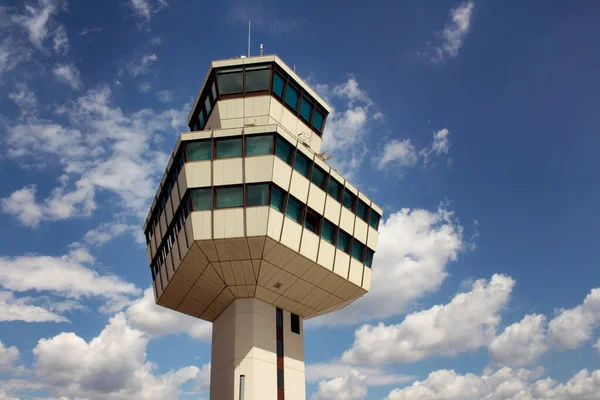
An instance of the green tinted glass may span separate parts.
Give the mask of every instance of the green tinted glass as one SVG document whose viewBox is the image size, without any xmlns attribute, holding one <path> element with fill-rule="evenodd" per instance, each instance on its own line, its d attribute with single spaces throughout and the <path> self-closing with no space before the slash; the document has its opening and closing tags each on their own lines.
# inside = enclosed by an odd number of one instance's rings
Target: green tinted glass
<svg viewBox="0 0 600 400">
<path fill-rule="evenodd" d="M 187 155 L 188 161 L 195 161 L 212 160 L 212 140 L 205 140 L 207 141 L 190 142 L 186 144 Z"/>
<path fill-rule="evenodd" d="M 194 211 L 211 210 L 212 208 L 212 189 L 194 189 L 192 192 L 192 199 L 193 207 Z"/>
<path fill-rule="evenodd" d="M 262 136 L 246 136 L 246 156 L 254 156 L 261 155 L 272 154 L 273 137 L 271 135 Z"/>
<path fill-rule="evenodd" d="M 216 195 L 216 208 L 241 207 L 243 206 L 243 188 L 240 186 L 236 187 L 223 187 L 215 189 Z"/>
<path fill-rule="evenodd" d="M 247 206 L 251 207 L 254 206 L 258 206 L 267 205 L 268 195 L 268 184 L 259 184 L 255 185 L 247 185 Z"/>
<path fill-rule="evenodd" d="M 235 139 L 228 139 L 220 140 L 216 141 L 216 158 L 241 157 L 242 155 L 242 138 L 237 138 Z"/>
</svg>

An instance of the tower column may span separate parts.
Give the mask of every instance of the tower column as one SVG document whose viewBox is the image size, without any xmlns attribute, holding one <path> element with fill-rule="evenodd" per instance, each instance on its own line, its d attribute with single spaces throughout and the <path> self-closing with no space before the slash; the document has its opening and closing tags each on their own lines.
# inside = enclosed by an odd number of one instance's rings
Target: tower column
<svg viewBox="0 0 600 400">
<path fill-rule="evenodd" d="M 303 326 L 302 319 L 255 298 L 243 298 L 234 300 L 220 316 L 213 322 L 210 400 L 306 400 L 305 380 Z"/>
</svg>

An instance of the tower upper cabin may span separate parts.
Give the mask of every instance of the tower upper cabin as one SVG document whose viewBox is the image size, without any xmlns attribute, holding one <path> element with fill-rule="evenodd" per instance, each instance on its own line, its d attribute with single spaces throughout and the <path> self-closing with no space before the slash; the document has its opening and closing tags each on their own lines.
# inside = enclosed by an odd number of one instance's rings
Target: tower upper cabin
<svg viewBox="0 0 600 400">
<path fill-rule="evenodd" d="M 329 105 L 277 56 L 273 55 L 262 56 L 215 61 L 211 63 L 188 119 L 190 131 L 214 130 L 278 124 L 316 153 L 321 151 L 322 137 L 327 117 L 330 111 Z"/>
</svg>

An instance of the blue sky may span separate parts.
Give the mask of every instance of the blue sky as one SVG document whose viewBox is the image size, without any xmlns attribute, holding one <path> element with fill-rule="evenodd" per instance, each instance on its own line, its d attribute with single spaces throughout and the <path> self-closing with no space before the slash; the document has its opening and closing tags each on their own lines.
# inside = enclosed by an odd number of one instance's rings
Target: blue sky
<svg viewBox="0 0 600 400">
<path fill-rule="evenodd" d="M 247 20 L 252 20 L 252 53 L 257 54 L 259 43 L 290 65 L 334 107 L 326 128 L 324 148 L 333 156 L 331 162 L 385 209 L 371 293 L 343 311 L 306 322 L 307 397 L 313 399 L 599 399 L 600 388 L 600 272 L 596 255 L 600 214 L 599 156 L 600 52 L 598 48 L 600 4 L 593 1 L 408 1 L 372 5 L 351 1 L 343 7 L 322 2 L 275 2 L 152 0 L 107 1 L 96 3 L 54 0 L 4 1 L 0 8 L 0 237 L 0 399 L 63 398 L 118 399 L 208 398 L 211 325 L 154 306 L 141 226 L 166 162 L 211 60 L 239 56 L 247 52 Z"/>
</svg>

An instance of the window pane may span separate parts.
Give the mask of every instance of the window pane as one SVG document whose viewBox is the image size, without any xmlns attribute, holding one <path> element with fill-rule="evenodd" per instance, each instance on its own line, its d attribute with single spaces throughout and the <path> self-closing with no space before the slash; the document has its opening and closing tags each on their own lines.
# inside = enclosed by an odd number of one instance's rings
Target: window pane
<svg viewBox="0 0 600 400">
<path fill-rule="evenodd" d="M 271 206 L 277 210 L 281 212 L 283 211 L 283 207 L 284 193 L 282 190 L 275 186 L 271 186 Z"/>
<path fill-rule="evenodd" d="M 292 313 L 291 316 L 291 330 L 293 333 L 300 334 L 300 323 L 299 316 L 295 314 Z"/>
<path fill-rule="evenodd" d="M 371 209 L 371 212 L 369 222 L 370 226 L 374 228 L 374 229 L 378 229 L 379 221 L 380 217 L 375 211 Z"/>
<path fill-rule="evenodd" d="M 284 387 L 283 370 L 278 369 L 277 372 L 277 380 L 278 388 L 283 389 Z"/>
<path fill-rule="evenodd" d="M 270 81 L 270 73 L 271 71 L 269 67 L 246 67 L 246 92 L 268 90 Z"/>
<path fill-rule="evenodd" d="M 207 96 L 205 100 L 205 107 L 207 117 L 211 112 L 211 105 L 209 96 Z"/>
<path fill-rule="evenodd" d="M 283 96 L 283 92 L 285 83 L 285 79 L 278 73 L 274 73 L 273 86 L 273 93 L 275 93 L 278 97 L 282 98 Z"/>
<path fill-rule="evenodd" d="M 220 140 L 216 141 L 216 158 L 238 157 L 242 156 L 242 138 L 237 138 L 235 139 L 230 139 Z"/>
<path fill-rule="evenodd" d="M 300 114 L 306 121 L 310 122 L 311 115 L 312 109 L 312 102 L 310 102 L 306 96 L 303 96 L 302 99 L 300 109 Z"/>
<path fill-rule="evenodd" d="M 194 189 L 192 192 L 192 198 L 193 208 L 195 211 L 210 210 L 212 209 L 212 189 Z"/>
<path fill-rule="evenodd" d="M 216 188 L 216 208 L 237 207 L 243 207 L 243 190 L 241 186 L 237 187 Z"/>
<path fill-rule="evenodd" d="M 275 153 L 277 157 L 278 157 L 287 163 L 291 164 L 292 155 L 293 153 L 293 149 L 292 145 L 285 140 L 277 136 L 276 143 L 276 149 Z"/>
<path fill-rule="evenodd" d="M 195 161 L 212 160 L 212 142 L 209 140 L 205 141 L 202 141 L 187 143 L 186 146 L 188 161 Z"/>
<path fill-rule="evenodd" d="M 365 261 L 365 265 L 370 268 L 372 267 L 372 262 L 374 254 L 374 253 L 371 249 L 367 248 L 366 253 Z"/>
<path fill-rule="evenodd" d="M 359 242 L 355 239 L 353 242 L 352 247 L 352 257 L 360 261 L 363 261 L 362 257 L 364 246 L 363 244 Z"/>
<path fill-rule="evenodd" d="M 283 356 L 283 341 L 281 339 L 277 339 L 277 356 Z"/>
<path fill-rule="evenodd" d="M 349 235 L 343 231 L 339 229 L 337 244 L 338 249 L 339 249 L 347 253 L 349 252 Z"/>
<path fill-rule="evenodd" d="M 319 221 L 319 216 L 315 213 L 309 210 L 308 209 L 305 219 L 304 223 L 304 227 L 308 230 L 316 234 L 318 234 Z"/>
<path fill-rule="evenodd" d="M 272 135 L 268 135 L 264 136 L 246 136 L 246 156 L 254 156 L 259 155 L 272 154 L 272 149 L 273 139 Z"/>
<path fill-rule="evenodd" d="M 314 113 L 313 125 L 318 131 L 322 131 L 322 128 L 324 117 L 323 113 L 321 112 L 317 109 Z"/>
<path fill-rule="evenodd" d="M 288 86 L 285 97 L 285 102 L 291 107 L 295 110 L 297 108 L 299 97 L 299 92 L 292 85 L 288 85 Z"/>
<path fill-rule="evenodd" d="M 299 173 L 305 177 L 308 177 L 310 162 L 310 160 L 305 156 L 299 152 L 297 152 L 294 163 L 294 169 L 299 172 Z"/>
<path fill-rule="evenodd" d="M 325 172 L 315 164 L 313 166 L 311 180 L 314 184 L 321 188 L 323 188 L 325 181 Z"/>
<path fill-rule="evenodd" d="M 217 98 L 216 91 L 215 83 L 213 82 L 211 87 L 212 99 L 213 103 L 212 103 L 213 105 Z"/>
<path fill-rule="evenodd" d="M 200 130 L 204 129 L 205 125 L 205 119 L 204 114 L 201 110 L 199 117 L 199 126 Z"/>
<path fill-rule="evenodd" d="M 268 195 L 268 184 L 261 184 L 257 185 L 247 185 L 247 206 L 251 207 L 254 206 L 258 206 L 267 205 Z"/>
<path fill-rule="evenodd" d="M 276 323 L 277 327 L 283 327 L 283 312 L 279 310 L 276 310 Z"/>
<path fill-rule="evenodd" d="M 290 196 L 288 199 L 287 205 L 285 213 L 288 217 L 297 222 L 301 221 L 300 220 L 302 208 L 302 204 L 297 200 Z"/>
<path fill-rule="evenodd" d="M 352 210 L 353 205 L 355 197 L 353 194 L 346 189 L 344 191 L 343 201 L 343 205 L 347 208 L 351 210 Z"/>
<path fill-rule="evenodd" d="M 356 215 L 364 221 L 366 222 L 367 220 L 368 206 L 363 201 L 359 199 L 358 202 Z"/>
<path fill-rule="evenodd" d="M 224 71 L 219 72 L 217 77 L 218 79 L 219 90 L 220 94 L 224 94 L 241 93 L 243 90 L 243 81 L 242 70 L 243 69 L 240 68 Z M 230 71 L 236 71 L 234 72 L 228 72 Z"/>
<path fill-rule="evenodd" d="M 339 201 L 341 189 L 341 184 L 337 182 L 334 178 L 330 177 L 328 187 L 328 194 L 336 200 Z"/>
</svg>

